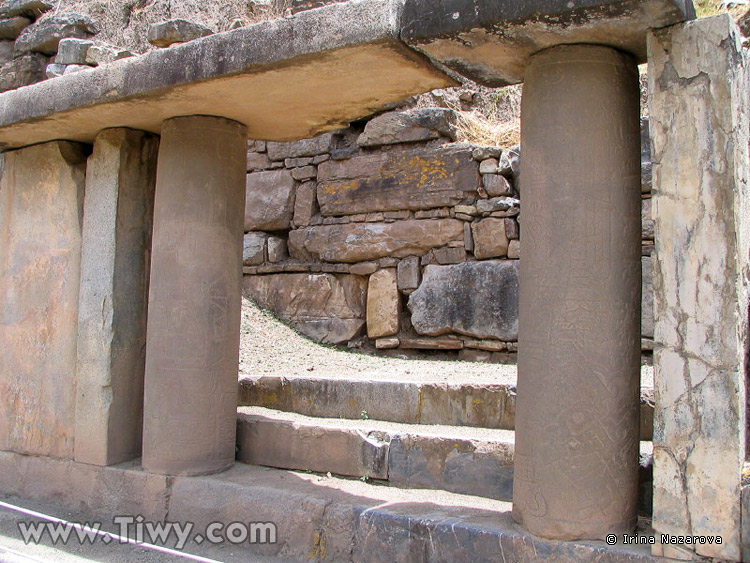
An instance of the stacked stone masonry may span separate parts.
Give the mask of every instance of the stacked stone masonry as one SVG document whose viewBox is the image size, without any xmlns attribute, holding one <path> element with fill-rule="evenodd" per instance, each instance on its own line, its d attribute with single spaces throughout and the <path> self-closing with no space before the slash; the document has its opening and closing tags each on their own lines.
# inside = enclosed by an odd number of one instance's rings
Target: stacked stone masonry
<svg viewBox="0 0 750 563">
<path fill-rule="evenodd" d="M 467 361 L 513 361 L 517 350 L 518 314 L 518 262 L 521 252 L 520 148 L 483 147 L 456 142 L 455 112 L 441 108 L 421 108 L 382 114 L 361 125 L 308 139 L 286 143 L 255 141 L 248 142 L 244 253 L 245 294 L 311 338 L 326 343 L 360 345 L 364 343 L 379 350 L 442 350 Z M 648 122 L 642 121 L 642 244 L 643 294 L 642 349 L 653 349 L 653 304 L 650 255 L 653 249 Z"/>
</svg>

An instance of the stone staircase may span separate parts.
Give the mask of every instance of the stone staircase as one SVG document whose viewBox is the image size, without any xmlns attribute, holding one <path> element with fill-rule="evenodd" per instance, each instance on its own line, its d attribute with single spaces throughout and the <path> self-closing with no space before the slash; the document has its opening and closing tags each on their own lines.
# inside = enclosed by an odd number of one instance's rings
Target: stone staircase
<svg viewBox="0 0 750 563">
<path fill-rule="evenodd" d="M 426 375 L 415 375 L 395 381 L 383 375 L 327 373 L 304 376 L 246 376 L 241 379 L 238 415 L 238 460 L 249 464 L 358 478 L 400 488 L 439 490 L 505 501 L 512 501 L 516 373 L 514 366 L 498 366 L 498 377 L 462 377 L 458 366 L 456 382 Z M 650 367 L 642 367 L 640 474 L 641 478 L 640 513 L 647 516 L 650 512 L 653 406 Z"/>
</svg>

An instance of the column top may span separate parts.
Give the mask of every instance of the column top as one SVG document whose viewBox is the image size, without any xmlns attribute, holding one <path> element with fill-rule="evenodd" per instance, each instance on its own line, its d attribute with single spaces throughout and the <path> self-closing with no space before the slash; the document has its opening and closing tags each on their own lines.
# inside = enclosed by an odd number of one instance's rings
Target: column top
<svg viewBox="0 0 750 563">
<path fill-rule="evenodd" d="M 98 131 L 112 127 L 129 127 L 159 133 L 163 120 L 180 115 L 214 115 L 246 123 L 250 139 L 293 140 L 338 128 L 412 95 L 457 84 L 448 69 L 488 85 L 496 86 L 522 81 L 525 66 L 533 52 L 562 43 L 595 43 L 615 46 L 644 59 L 646 29 L 662 27 L 694 16 L 690 0 L 357 0 L 351 0 L 211 36 L 0 94 L 0 150 L 58 139 L 91 142 Z"/>
</svg>

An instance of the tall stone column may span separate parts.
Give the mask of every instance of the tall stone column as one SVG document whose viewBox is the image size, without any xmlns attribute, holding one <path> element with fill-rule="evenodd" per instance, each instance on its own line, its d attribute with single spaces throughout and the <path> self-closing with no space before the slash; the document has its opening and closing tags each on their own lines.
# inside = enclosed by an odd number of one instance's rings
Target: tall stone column
<svg viewBox="0 0 750 563">
<path fill-rule="evenodd" d="M 95 139 L 94 151 L 88 162 L 84 203 L 78 326 L 75 426 L 75 460 L 100 465 L 115 464 L 141 456 L 143 389 L 149 269 L 158 138 L 150 133 L 122 128 L 101 131 Z"/>
<path fill-rule="evenodd" d="M 241 266 L 245 189 L 246 129 L 242 124 L 222 118 L 202 116 L 174 117 L 163 124 L 157 171 L 147 337 L 144 408 L 143 467 L 150 472 L 169 474 L 203 474 L 227 469 L 234 462 L 241 295 Z"/>
<path fill-rule="evenodd" d="M 748 372 L 748 331 L 750 220 L 748 94 L 750 90 L 747 52 L 742 46 L 744 39 L 729 13 L 652 32 L 648 38 L 650 123 L 654 179 L 653 211 L 655 227 L 654 293 L 655 315 L 654 387 L 655 394 L 653 526 L 657 537 L 694 535 L 715 540 L 681 545 L 668 543 L 654 546 L 653 554 L 678 559 L 695 559 L 695 554 L 723 560 L 741 560 L 741 544 L 750 544 L 741 532 L 750 515 L 740 513 L 740 489 L 747 446 L 746 391 Z"/>
<path fill-rule="evenodd" d="M 520 264 L 519 319 L 519 357 L 513 517 L 533 534 L 554 539 L 602 539 L 609 533 L 629 532 L 635 527 L 638 475 L 638 427 L 640 334 L 640 163 L 638 73 L 632 58 L 608 47 L 586 45 L 557 46 L 535 55 L 526 71 L 522 106 L 523 256 Z"/>
</svg>

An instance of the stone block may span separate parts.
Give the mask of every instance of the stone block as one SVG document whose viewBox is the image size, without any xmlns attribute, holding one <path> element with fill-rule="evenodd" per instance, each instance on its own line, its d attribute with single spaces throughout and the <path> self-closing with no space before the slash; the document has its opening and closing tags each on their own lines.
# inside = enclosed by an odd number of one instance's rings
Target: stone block
<svg viewBox="0 0 750 563">
<path fill-rule="evenodd" d="M 322 214 L 327 215 L 347 215 L 372 212 L 427 209 L 453 206 L 474 195 L 480 182 L 476 162 L 472 159 L 470 147 L 460 146 L 394 150 L 385 152 L 364 153 L 343 161 L 328 161 L 318 167 L 318 199 Z"/>
<path fill-rule="evenodd" d="M 498 211 L 506 211 L 520 207 L 520 202 L 518 199 L 510 197 L 496 197 L 489 199 L 481 199 L 477 201 L 476 205 L 478 212 L 485 214 L 492 213 Z"/>
<path fill-rule="evenodd" d="M 642 239 L 650 240 L 654 240 L 654 222 L 652 216 L 652 198 L 644 198 L 642 201 L 641 213 L 642 231 Z"/>
<path fill-rule="evenodd" d="M 35 52 L 50 56 L 57 52 L 59 42 L 66 38 L 78 38 L 85 39 L 97 33 L 99 28 L 95 21 L 86 15 L 71 13 L 53 15 L 47 19 L 38 22 L 24 29 L 16 40 L 15 49 L 17 53 Z"/>
<path fill-rule="evenodd" d="M 447 108 L 416 108 L 405 111 L 399 111 L 382 114 L 367 122 L 364 131 L 357 140 L 358 146 L 367 147 L 424 141 L 445 137 L 455 141 L 457 133 L 456 127 L 457 115 L 455 111 Z"/>
<path fill-rule="evenodd" d="M 289 237 L 290 256 L 300 260 L 322 260 L 332 262 L 357 262 L 381 258 L 388 256 L 398 258 L 414 255 L 423 255 L 433 248 L 447 245 L 450 241 L 463 241 L 463 222 L 453 219 L 438 219 L 436 220 L 410 220 L 391 223 L 357 223 L 308 227 L 291 231 Z"/>
<path fill-rule="evenodd" d="M 398 290 L 396 269 L 389 268 L 377 271 L 369 277 L 367 296 L 367 333 L 369 338 L 374 339 L 392 336 L 397 334 L 399 330 L 400 300 L 400 295 Z"/>
<path fill-rule="evenodd" d="M 489 197 L 509 196 L 513 195 L 513 190 L 508 180 L 504 176 L 497 174 L 486 174 L 482 176 L 482 184 Z"/>
<path fill-rule="evenodd" d="M 649 129 L 649 117 L 641 117 L 641 193 L 650 193 L 652 189 L 652 168 L 651 149 Z"/>
<path fill-rule="evenodd" d="M 366 262 L 361 262 L 353 265 L 349 267 L 349 272 L 356 275 L 368 275 L 372 274 L 378 270 L 379 266 L 377 262 L 371 261 Z"/>
<path fill-rule="evenodd" d="M 263 170 L 267 169 L 272 164 L 266 153 L 248 152 L 247 157 L 247 171 L 249 172 Z"/>
<path fill-rule="evenodd" d="M 310 165 L 299 168 L 295 168 L 291 170 L 292 177 L 296 180 L 301 181 L 306 181 L 315 179 L 317 175 L 317 167 Z"/>
<path fill-rule="evenodd" d="M 158 136 L 129 129 L 106 129 L 97 136 L 92 156 L 88 159 L 84 202 L 80 292 L 78 314 L 75 437 L 75 461 L 99 465 L 109 465 L 140 457 L 143 416 L 143 389 L 150 257 Z"/>
<path fill-rule="evenodd" d="M 54 2 L 46 0 L 5 0 L 0 7 L 0 18 L 10 18 L 16 16 L 23 16 L 29 18 L 36 19 L 38 16 L 54 7 Z"/>
<path fill-rule="evenodd" d="M 288 158 L 315 156 L 330 152 L 334 146 L 335 135 L 332 133 L 326 133 L 315 137 L 289 142 L 267 142 L 267 151 L 270 159 L 274 161 L 283 161 Z"/>
<path fill-rule="evenodd" d="M 174 19 L 157 23 L 150 26 L 148 32 L 148 42 L 155 46 L 164 48 L 176 43 L 182 43 L 193 40 L 213 34 L 211 29 L 198 23 L 182 19 Z"/>
<path fill-rule="evenodd" d="M 306 226 L 310 225 L 312 217 L 318 213 L 318 207 L 316 195 L 316 188 L 317 186 L 315 182 L 306 182 L 297 187 L 294 206 L 293 221 L 293 225 L 296 227 Z"/>
<path fill-rule="evenodd" d="M 467 252 L 474 252 L 474 245 L 472 233 L 471 228 L 471 224 L 468 222 L 464 224 L 464 247 Z"/>
<path fill-rule="evenodd" d="M 472 157 L 476 160 L 480 162 L 491 158 L 495 159 L 499 159 L 502 153 L 502 149 L 499 147 L 475 147 L 472 151 Z"/>
<path fill-rule="evenodd" d="M 88 48 L 86 56 L 85 64 L 96 66 L 110 63 L 117 60 L 133 56 L 131 51 L 97 41 L 95 41 L 93 45 Z"/>
<path fill-rule="evenodd" d="M 507 239 L 512 240 L 519 239 L 520 235 L 520 231 L 519 224 L 517 220 L 513 218 L 505 218 L 505 232 Z"/>
<path fill-rule="evenodd" d="M 349 275 L 289 273 L 244 277 L 245 295 L 256 302 L 260 307 L 270 310 L 283 320 L 292 324 L 303 334 L 317 341 L 333 344 L 345 343 L 358 335 L 365 324 L 367 279 L 359 276 Z"/>
<path fill-rule="evenodd" d="M 243 266 L 259 265 L 265 262 L 267 255 L 267 244 L 269 237 L 266 233 L 254 232 L 249 232 L 244 234 L 243 243 Z"/>
<path fill-rule="evenodd" d="M 641 336 L 647 338 L 654 338 L 654 293 L 653 282 L 652 259 L 649 255 L 641 258 L 642 268 L 642 295 L 641 318 Z"/>
<path fill-rule="evenodd" d="M 244 227 L 246 231 L 257 230 L 266 230 L 271 231 L 288 229 L 295 209 L 295 182 L 288 170 L 274 170 L 252 173 L 247 175 L 247 182 Z"/>
<path fill-rule="evenodd" d="M 81 250 L 81 231 L 86 153 L 83 145 L 63 141 L 47 143 L 5 153 L 0 186 L 0 222 L 4 229 L 0 244 L 0 333 L 0 397 L 0 450 L 70 459 L 74 449 L 76 352 Z"/>
<path fill-rule="evenodd" d="M 85 65 L 69 64 L 71 65 L 65 65 L 65 70 L 63 71 L 63 75 L 67 75 L 79 72 L 86 70 L 91 70 L 92 67 Z"/>
<path fill-rule="evenodd" d="M 400 261 L 397 268 L 397 284 L 399 290 L 412 290 L 418 288 L 421 278 L 421 270 L 419 257 L 414 256 L 408 256 Z"/>
<path fill-rule="evenodd" d="M 514 260 L 520 259 L 521 253 L 521 247 L 520 240 L 510 240 L 507 253 L 507 258 Z"/>
<path fill-rule="evenodd" d="M 28 53 L 14 59 L 0 67 L 0 92 L 3 92 L 39 82 L 46 78 L 46 73 L 47 57 L 38 53 Z"/>
<path fill-rule="evenodd" d="M 448 338 L 405 338 L 400 340 L 400 347 L 405 349 L 428 350 L 460 350 L 463 348 L 463 344 L 460 340 Z"/>
<path fill-rule="evenodd" d="M 0 40 L 0 68 L 13 60 L 13 54 L 14 42 L 9 40 Z"/>
<path fill-rule="evenodd" d="M 58 50 L 54 60 L 55 64 L 61 64 L 68 65 L 72 64 L 81 65 L 86 64 L 88 50 L 93 45 L 93 41 L 83 39 L 71 38 L 65 38 L 60 41 L 58 45 Z"/>
<path fill-rule="evenodd" d="M 499 218 L 488 218 L 472 223 L 471 227 L 474 244 L 474 254 L 477 259 L 484 259 L 498 257 L 503 257 L 507 255 L 509 240 L 506 234 L 505 219 Z"/>
<path fill-rule="evenodd" d="M 399 347 L 400 342 L 398 338 L 392 337 L 387 338 L 383 338 L 377 339 L 375 343 L 376 349 L 394 349 Z"/>
<path fill-rule="evenodd" d="M 509 341 L 517 340 L 518 330 L 518 266 L 515 261 L 495 261 L 469 262 L 447 266 L 426 266 L 421 286 L 409 296 L 408 307 L 412 314 L 411 323 L 419 334 L 436 336 L 453 332 L 481 339 L 490 338 Z"/>
<path fill-rule="evenodd" d="M 654 376 L 656 404 L 654 416 L 654 529 L 657 534 L 684 535 L 721 535 L 722 543 L 685 545 L 688 555 L 736 561 L 741 557 L 740 477 L 746 450 L 746 397 L 748 318 L 748 276 L 750 197 L 748 190 L 748 70 L 742 35 L 728 13 L 649 33 L 650 130 L 653 155 L 655 256 L 653 278 L 655 318 Z"/>
<path fill-rule="evenodd" d="M 480 174 L 484 175 L 491 174 L 496 174 L 498 171 L 498 160 L 494 158 L 489 158 L 480 162 L 479 166 L 479 170 Z"/>
<path fill-rule="evenodd" d="M 280 262 L 288 258 L 288 247 L 286 239 L 275 237 L 269 237 L 267 244 L 267 249 L 268 261 L 272 263 Z"/>
<path fill-rule="evenodd" d="M 45 72 L 47 78 L 54 78 L 65 75 L 66 65 L 52 63 L 47 65 Z"/>
<path fill-rule="evenodd" d="M 0 40 L 15 40 L 21 32 L 21 31 L 32 23 L 30 19 L 20 16 L 16 16 L 6 19 L 0 19 Z"/>
<path fill-rule="evenodd" d="M 312 157 L 300 157 L 296 158 L 288 158 L 284 160 L 284 166 L 287 168 L 293 168 L 304 167 L 313 164 L 314 158 Z"/>
</svg>

